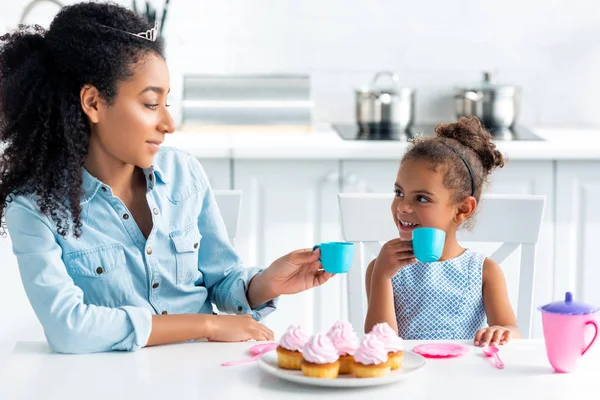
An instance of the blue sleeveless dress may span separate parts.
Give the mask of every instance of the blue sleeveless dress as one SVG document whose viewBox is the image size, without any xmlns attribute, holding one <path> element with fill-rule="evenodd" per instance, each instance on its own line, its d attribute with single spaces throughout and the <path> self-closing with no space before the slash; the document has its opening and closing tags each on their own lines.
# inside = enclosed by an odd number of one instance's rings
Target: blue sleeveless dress
<svg viewBox="0 0 600 400">
<path fill-rule="evenodd" d="M 401 268 L 392 279 L 395 309 L 399 336 L 408 340 L 472 340 L 479 329 L 486 326 L 486 318 L 483 304 L 482 289 L 482 269 L 486 255 L 467 250 L 458 257 L 440 262 L 424 263 L 419 261 Z"/>
</svg>

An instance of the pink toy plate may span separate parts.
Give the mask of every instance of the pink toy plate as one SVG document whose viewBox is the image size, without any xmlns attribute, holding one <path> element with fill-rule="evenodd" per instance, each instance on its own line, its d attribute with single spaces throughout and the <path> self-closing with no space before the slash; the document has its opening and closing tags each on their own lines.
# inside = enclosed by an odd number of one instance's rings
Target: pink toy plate
<svg viewBox="0 0 600 400">
<path fill-rule="evenodd" d="M 415 346 L 413 349 L 414 352 L 428 358 L 444 358 L 455 357 L 460 356 L 468 352 L 468 348 L 459 344 L 449 343 L 431 343 L 429 344 L 423 344 Z"/>
</svg>

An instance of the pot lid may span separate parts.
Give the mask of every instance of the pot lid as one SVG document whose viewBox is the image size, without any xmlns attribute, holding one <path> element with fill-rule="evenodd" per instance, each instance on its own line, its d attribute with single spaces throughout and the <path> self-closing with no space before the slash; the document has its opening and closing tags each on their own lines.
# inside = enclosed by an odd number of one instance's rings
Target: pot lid
<svg viewBox="0 0 600 400">
<path fill-rule="evenodd" d="M 583 303 L 573 301 L 573 296 L 571 292 L 566 292 L 564 301 L 553 302 L 541 307 L 541 311 L 555 314 L 570 315 L 584 315 L 591 314 L 597 312 L 600 308 Z"/>
<path fill-rule="evenodd" d="M 362 86 L 356 89 L 357 92 L 362 93 L 369 93 L 377 95 L 383 94 L 400 95 L 404 95 L 411 94 L 415 89 L 403 87 L 403 86 L 399 84 L 400 79 L 397 74 L 389 71 L 380 71 L 375 74 L 369 85 Z M 384 76 L 389 78 L 388 82 L 382 83 Z"/>
<path fill-rule="evenodd" d="M 482 81 L 478 84 L 472 86 L 459 88 L 458 90 L 463 91 L 491 91 L 508 95 L 513 94 L 520 90 L 519 87 L 513 85 L 503 84 L 493 82 L 492 76 L 491 72 L 483 72 L 483 77 Z"/>
</svg>

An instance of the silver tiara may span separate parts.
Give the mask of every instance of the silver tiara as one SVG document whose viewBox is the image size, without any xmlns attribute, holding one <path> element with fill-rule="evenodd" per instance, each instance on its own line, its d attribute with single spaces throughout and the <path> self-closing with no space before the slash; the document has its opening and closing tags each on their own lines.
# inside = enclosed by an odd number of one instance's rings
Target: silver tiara
<svg viewBox="0 0 600 400">
<path fill-rule="evenodd" d="M 101 26 L 124 33 L 138 37 L 144 39 L 154 42 L 155 42 L 158 36 L 158 22 L 154 22 L 154 27 L 144 32 L 136 33 L 134 33 L 122 30 L 108 26 L 100 24 Z"/>
</svg>

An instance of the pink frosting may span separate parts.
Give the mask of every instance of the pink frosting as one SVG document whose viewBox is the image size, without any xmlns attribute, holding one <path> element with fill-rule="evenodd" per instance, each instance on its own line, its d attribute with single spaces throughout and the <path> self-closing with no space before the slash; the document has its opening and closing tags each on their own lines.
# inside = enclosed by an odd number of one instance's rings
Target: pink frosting
<svg viewBox="0 0 600 400">
<path fill-rule="evenodd" d="M 377 337 L 370 333 L 364 336 L 354 356 L 355 361 L 365 365 L 378 365 L 387 362 L 388 357 L 388 353 L 385 348 L 384 343 Z"/>
<path fill-rule="evenodd" d="M 358 347 L 359 345 L 359 340 L 350 323 L 343 321 L 337 321 L 327 334 L 327 335 L 331 340 L 339 355 L 353 355 Z"/>
<path fill-rule="evenodd" d="M 305 360 L 311 363 L 318 364 L 322 364 L 333 363 L 339 359 L 338 353 L 331 340 L 323 333 L 317 333 L 309 339 L 303 349 L 303 355 Z"/>
<path fill-rule="evenodd" d="M 372 329 L 370 333 L 376 336 L 383 342 L 385 347 L 388 352 L 395 352 L 399 351 L 403 349 L 403 339 L 399 337 L 393 329 L 386 322 L 382 322 L 375 325 Z"/>
<path fill-rule="evenodd" d="M 281 337 L 279 344 L 284 348 L 291 351 L 301 351 L 309 338 L 308 334 L 303 331 L 301 327 L 296 325 L 291 325 L 288 329 L 286 333 Z"/>
</svg>

